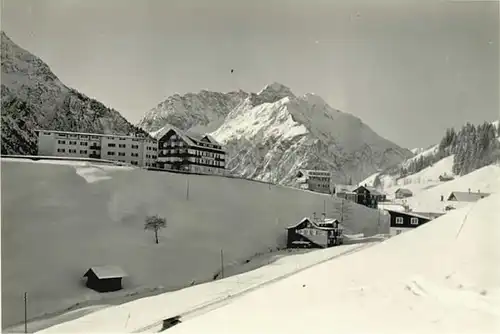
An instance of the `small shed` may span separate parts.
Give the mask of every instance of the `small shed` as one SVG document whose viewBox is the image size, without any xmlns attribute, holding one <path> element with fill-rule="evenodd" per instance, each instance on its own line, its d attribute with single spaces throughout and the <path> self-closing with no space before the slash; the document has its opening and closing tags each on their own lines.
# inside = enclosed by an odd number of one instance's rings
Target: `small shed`
<svg viewBox="0 0 500 334">
<path fill-rule="evenodd" d="M 89 288 L 99 292 L 108 292 L 120 290 L 122 289 L 122 278 L 129 276 L 120 268 L 121 267 L 109 265 L 105 266 L 90 267 L 83 277 L 87 277 L 86 286 Z"/>
</svg>

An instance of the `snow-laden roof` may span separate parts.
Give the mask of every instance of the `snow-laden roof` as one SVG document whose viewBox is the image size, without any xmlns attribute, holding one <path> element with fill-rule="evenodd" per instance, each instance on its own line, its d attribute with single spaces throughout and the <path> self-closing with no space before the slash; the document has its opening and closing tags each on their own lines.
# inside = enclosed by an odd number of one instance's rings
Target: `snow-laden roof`
<svg viewBox="0 0 500 334">
<path fill-rule="evenodd" d="M 485 193 L 477 192 L 476 193 L 472 192 L 461 192 L 453 191 L 448 198 L 450 201 L 453 197 L 457 200 L 455 201 L 464 202 L 474 202 L 479 200 L 490 195 L 489 193 Z"/>
<path fill-rule="evenodd" d="M 115 278 L 120 278 L 128 276 L 120 267 L 111 265 L 107 265 L 105 266 L 101 266 L 91 267 L 87 272 L 85 275 L 86 276 L 90 270 L 91 271 L 100 279 Z"/>
<path fill-rule="evenodd" d="M 412 195 L 413 193 L 412 191 L 406 188 L 398 188 L 395 192 L 395 193 L 399 193 L 408 195 Z"/>
<path fill-rule="evenodd" d="M 316 228 L 322 230 L 332 230 L 332 228 L 328 227 L 321 226 L 319 225 L 328 224 L 333 224 L 336 222 L 340 222 L 336 219 L 327 218 L 323 221 L 316 221 L 316 222 L 308 217 L 305 217 L 300 221 L 296 224 L 287 228 L 287 229 L 291 229 L 296 228 L 305 222 L 308 222 Z M 343 227 L 340 223 L 338 227 Z"/>
</svg>

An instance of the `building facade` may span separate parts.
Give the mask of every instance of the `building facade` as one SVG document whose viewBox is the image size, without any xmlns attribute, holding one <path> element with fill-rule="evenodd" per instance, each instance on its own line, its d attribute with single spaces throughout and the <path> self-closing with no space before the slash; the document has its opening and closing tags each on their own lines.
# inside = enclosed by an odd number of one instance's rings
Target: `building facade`
<svg viewBox="0 0 500 334">
<path fill-rule="evenodd" d="M 381 202 L 386 201 L 386 195 L 380 192 L 372 187 L 364 186 L 360 186 L 353 190 L 356 195 L 356 203 L 372 208 L 376 209 L 378 207 L 378 203 Z"/>
<path fill-rule="evenodd" d="M 392 210 L 386 210 L 390 215 L 390 235 L 395 236 L 418 227 L 432 220 L 432 218 L 418 214 L 410 212 L 404 212 Z"/>
<path fill-rule="evenodd" d="M 186 134 L 174 127 L 168 127 L 157 133 L 158 145 L 159 149 L 158 154 L 157 167 L 163 169 L 176 170 L 188 172 L 204 174 L 225 175 L 225 158 L 226 154 L 221 144 L 209 135 L 204 135 L 198 136 Z"/>
<path fill-rule="evenodd" d="M 38 138 L 38 156 L 53 156 L 110 160 L 142 167 L 154 166 L 157 159 L 157 143 L 155 139 L 136 136 L 71 132 L 47 130 L 37 130 Z"/>
<path fill-rule="evenodd" d="M 316 220 L 308 218 L 304 218 L 297 224 L 287 228 L 287 248 L 325 248 L 343 244 L 343 229 L 338 220 L 334 219 L 328 219 L 324 218 L 321 220 Z"/>
<path fill-rule="evenodd" d="M 308 170 L 300 169 L 297 174 L 297 181 L 301 189 L 303 189 L 323 193 L 331 194 L 331 172 L 327 171 L 319 170 Z"/>
</svg>

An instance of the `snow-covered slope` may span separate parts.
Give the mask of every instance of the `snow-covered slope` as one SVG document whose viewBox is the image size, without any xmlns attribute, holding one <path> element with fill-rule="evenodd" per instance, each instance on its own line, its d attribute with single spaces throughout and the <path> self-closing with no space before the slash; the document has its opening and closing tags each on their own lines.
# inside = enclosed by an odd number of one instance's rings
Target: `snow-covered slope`
<svg viewBox="0 0 500 334">
<path fill-rule="evenodd" d="M 339 198 L 280 186 L 270 186 L 259 182 L 211 176 L 186 175 L 147 171 L 136 168 L 102 166 L 81 162 L 55 162 L 10 161 L 2 159 L 1 165 L 2 175 L 1 217 L 2 225 L 2 305 L 9 305 L 2 309 L 2 326 L 9 326 L 23 321 L 23 292 L 27 291 L 29 296 L 29 318 L 42 314 L 63 310 L 77 303 L 84 307 L 90 303 L 115 303 L 123 299 L 123 294 L 136 294 L 130 298 L 142 297 L 144 291 L 165 292 L 209 280 L 220 270 L 220 252 L 223 248 L 225 265 L 239 264 L 259 253 L 264 253 L 286 244 L 285 228 L 314 212 L 321 213 L 326 206 L 327 217 L 338 218 Z M 124 282 L 125 291 L 101 295 L 88 289 L 81 283 L 81 277 L 88 268 L 97 265 L 119 265 L 130 275 Z M 344 206 L 346 229 L 369 236 L 380 233 L 388 233 L 388 218 L 377 211 L 347 201 Z M 145 217 L 154 213 L 167 218 L 168 227 L 160 232 L 160 243 L 155 245 L 152 233 L 144 230 Z"/>
<path fill-rule="evenodd" d="M 359 119 L 349 114 L 333 109 L 320 96 L 309 94 L 298 97 L 287 87 L 277 82 L 263 88 L 260 92 L 247 94 L 242 92 L 224 94 L 203 91 L 198 94 L 174 95 L 146 114 L 140 125 L 151 132 L 168 123 L 181 129 L 196 132 L 205 131 L 210 132 L 217 140 L 225 145 L 228 152 L 227 168 L 234 174 L 259 180 L 271 180 L 276 183 L 293 185 L 293 176 L 299 168 L 320 169 L 332 170 L 336 182 L 346 182 L 349 178 L 360 180 L 373 172 L 398 163 L 413 155 L 410 151 L 402 148 L 379 136 Z"/>
<path fill-rule="evenodd" d="M 470 188 L 471 192 L 494 193 L 500 192 L 500 166 L 496 165 L 493 165 L 484 167 L 464 176 L 455 179 L 451 181 L 445 182 L 420 192 L 416 191 L 414 196 L 406 199 L 407 203 L 413 211 L 420 212 L 445 212 L 445 207 L 449 205 L 458 208 L 468 205 L 469 203 L 464 203 L 453 201 L 448 202 L 447 199 L 453 191 L 468 192 Z M 441 196 L 444 196 L 444 201 L 440 202 Z M 500 211 L 498 208 L 499 216 L 500 218 Z"/>
<path fill-rule="evenodd" d="M 409 152 L 380 137 L 356 117 L 333 109 L 319 96 L 312 94 L 296 97 L 292 94 L 282 98 L 281 92 L 286 90 L 282 88 L 278 90 L 276 102 L 254 105 L 251 99 L 246 100 L 230 113 L 221 127 L 211 134 L 219 141 L 225 144 L 229 152 L 228 168 L 234 173 L 257 179 L 272 180 L 279 183 L 293 183 L 293 178 L 299 168 L 312 168 L 332 170 L 335 181 L 344 181 L 351 177 L 358 180 L 374 171 L 397 163 L 409 155 Z M 282 86 L 266 87 L 266 92 Z"/>
<path fill-rule="evenodd" d="M 15 44 L 5 33 L 1 31 L 1 71 L 2 143 L 1 148 L 2 154 L 36 154 L 36 134 L 32 131 L 38 128 L 42 128 L 71 131 L 79 131 L 103 133 L 118 133 L 125 134 L 142 131 L 131 124 L 115 110 L 107 108 L 101 103 L 65 86 L 42 60 Z"/>
<path fill-rule="evenodd" d="M 497 208 L 500 202 L 500 193 L 439 218 L 421 227 L 359 252 L 332 260 L 241 297 L 226 306 L 218 308 L 170 328 L 168 332 L 173 334 L 192 333 L 307 333 L 313 328 L 320 331 L 343 333 L 498 333 L 500 329 L 500 219 Z"/>
</svg>

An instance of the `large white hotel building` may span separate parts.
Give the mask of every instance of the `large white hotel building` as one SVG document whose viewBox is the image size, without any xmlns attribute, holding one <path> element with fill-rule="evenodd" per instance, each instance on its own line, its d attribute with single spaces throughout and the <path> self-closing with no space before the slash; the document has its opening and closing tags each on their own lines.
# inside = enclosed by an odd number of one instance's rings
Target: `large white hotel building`
<svg viewBox="0 0 500 334">
<path fill-rule="evenodd" d="M 38 136 L 38 156 L 53 156 L 83 158 L 91 158 L 115 161 L 143 167 L 147 167 L 154 166 L 158 155 L 158 145 L 156 140 L 146 137 L 106 134 L 84 133 L 47 130 L 37 130 Z"/>
</svg>

